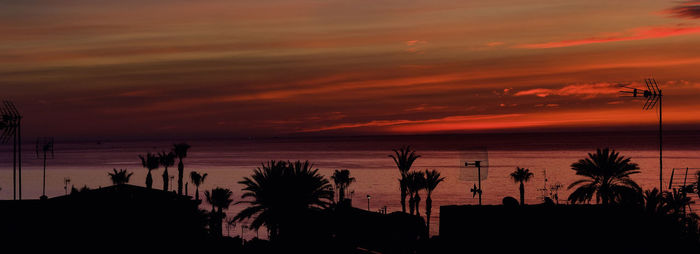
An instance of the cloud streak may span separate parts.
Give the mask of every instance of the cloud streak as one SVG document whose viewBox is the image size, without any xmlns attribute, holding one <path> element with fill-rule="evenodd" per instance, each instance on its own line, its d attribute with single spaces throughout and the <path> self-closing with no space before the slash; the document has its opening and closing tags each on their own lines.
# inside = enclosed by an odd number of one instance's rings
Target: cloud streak
<svg viewBox="0 0 700 254">
<path fill-rule="evenodd" d="M 600 96 L 606 96 L 618 94 L 622 85 L 614 83 L 602 82 L 604 83 L 580 84 L 569 85 L 558 89 L 546 88 L 537 88 L 520 91 L 515 93 L 514 96 L 529 96 L 546 97 L 555 95 L 558 96 L 582 96 L 585 98 L 592 98 Z"/>
<path fill-rule="evenodd" d="M 315 132 L 335 130 L 344 129 L 366 127 L 384 127 L 404 125 L 426 124 L 435 123 L 442 123 L 459 122 L 483 120 L 488 120 L 517 117 L 523 114 L 503 114 L 501 115 L 469 115 L 451 116 L 440 118 L 420 120 L 407 120 L 403 119 L 397 120 L 377 120 L 368 122 L 354 123 L 348 123 L 329 126 L 318 128 L 300 130 L 299 133 L 308 132 Z"/>
<path fill-rule="evenodd" d="M 540 49 L 557 48 L 578 46 L 592 44 L 640 40 L 652 39 L 694 34 L 700 33 L 700 26 L 668 26 L 646 27 L 633 28 L 623 32 L 608 34 L 599 34 L 599 35 L 587 38 L 566 40 L 542 43 L 528 44 L 522 44 L 515 46 L 515 48 L 534 49 Z"/>
<path fill-rule="evenodd" d="M 666 13 L 668 13 L 675 17 L 693 19 L 700 19 L 700 1 L 687 1 L 677 6 L 667 10 Z"/>
</svg>

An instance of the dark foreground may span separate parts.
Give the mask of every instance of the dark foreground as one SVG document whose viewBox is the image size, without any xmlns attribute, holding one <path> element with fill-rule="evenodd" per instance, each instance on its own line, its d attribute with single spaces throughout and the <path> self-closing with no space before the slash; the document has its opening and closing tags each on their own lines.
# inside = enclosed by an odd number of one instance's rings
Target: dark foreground
<svg viewBox="0 0 700 254">
<path fill-rule="evenodd" d="M 510 205 L 488 206 L 441 206 L 440 236 L 427 239 L 423 218 L 398 212 L 385 215 L 353 208 L 347 205 L 340 205 L 326 210 L 297 215 L 284 236 L 272 241 L 254 239 L 249 241 L 212 234 L 208 212 L 199 209 L 199 201 L 172 193 L 129 185 L 116 185 L 109 187 L 76 193 L 46 200 L 0 201 L 0 240 L 4 249 L 49 250 L 64 252 L 107 252 L 120 251 L 161 253 L 195 251 L 199 252 L 214 251 L 218 253 L 485 253 L 523 252 L 550 253 L 699 253 L 698 238 L 683 233 L 676 222 L 630 207 L 609 207 L 585 205 L 561 205 L 547 204 L 527 206 Z"/>
</svg>

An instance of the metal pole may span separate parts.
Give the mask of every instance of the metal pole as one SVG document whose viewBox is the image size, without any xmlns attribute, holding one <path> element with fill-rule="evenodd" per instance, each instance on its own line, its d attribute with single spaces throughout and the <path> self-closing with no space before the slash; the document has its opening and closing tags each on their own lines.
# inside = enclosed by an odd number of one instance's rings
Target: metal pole
<svg viewBox="0 0 700 254">
<path fill-rule="evenodd" d="M 13 136 L 13 200 L 17 200 L 17 193 L 16 195 L 17 189 L 17 165 L 17 133 L 15 132 Z M 14 124 L 16 123 L 11 123 Z"/>
<path fill-rule="evenodd" d="M 46 152 L 44 149 L 43 166 L 43 185 L 42 196 L 47 196 L 45 195 L 45 191 L 46 173 Z"/>
<path fill-rule="evenodd" d="M 22 200 L 22 175 L 21 171 L 22 159 L 21 155 L 22 151 L 21 144 L 21 116 L 20 116 L 17 121 L 17 127 L 18 147 L 18 194 L 19 200 Z"/>
<path fill-rule="evenodd" d="M 662 153 L 663 148 L 662 121 L 662 94 L 660 89 L 659 92 L 659 166 L 659 184 L 660 182 L 659 189 L 662 190 L 663 188 L 663 177 L 662 170 L 663 172 Z"/>
<path fill-rule="evenodd" d="M 476 165 L 478 169 L 478 187 L 479 201 L 479 205 L 482 205 L 482 195 L 481 182 L 480 161 L 476 161 Z"/>
</svg>

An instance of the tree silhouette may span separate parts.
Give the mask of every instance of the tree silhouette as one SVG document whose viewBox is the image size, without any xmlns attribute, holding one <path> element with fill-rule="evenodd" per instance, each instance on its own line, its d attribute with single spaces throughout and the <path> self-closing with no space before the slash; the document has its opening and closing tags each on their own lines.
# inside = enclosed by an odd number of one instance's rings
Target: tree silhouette
<svg viewBox="0 0 700 254">
<path fill-rule="evenodd" d="M 401 202 L 402 210 L 405 214 L 406 210 L 406 197 L 408 193 L 407 187 L 406 185 L 408 182 L 406 178 L 409 171 L 413 163 L 421 156 L 415 154 L 415 151 L 411 150 L 410 146 L 405 146 L 398 149 L 393 149 L 394 154 L 388 156 L 392 158 L 400 172 L 401 176 L 399 180 L 400 189 L 401 193 Z"/>
<path fill-rule="evenodd" d="M 699 199 L 700 197 L 700 171 L 697 171 L 696 174 L 696 184 L 695 182 L 696 191 L 698 195 Z"/>
<path fill-rule="evenodd" d="M 168 167 L 173 166 L 175 161 L 175 154 L 172 152 L 161 152 L 159 155 L 159 159 L 160 165 L 164 166 L 164 172 L 162 176 L 163 180 L 163 189 L 164 191 L 168 191 L 169 176 L 168 171 Z"/>
<path fill-rule="evenodd" d="M 664 210 L 675 218 L 681 218 L 685 216 L 686 207 L 691 206 L 689 205 L 693 203 L 690 197 L 687 197 L 686 192 L 678 189 L 674 189 L 669 192 L 664 192 L 663 199 L 664 203 L 668 207 Z"/>
<path fill-rule="evenodd" d="M 349 186 L 351 183 L 355 182 L 356 179 L 354 177 L 350 177 L 350 171 L 346 169 L 341 169 L 343 170 L 335 170 L 331 178 L 333 180 L 337 190 L 338 190 L 338 203 L 341 203 L 345 198 L 345 194 L 346 190 Z"/>
<path fill-rule="evenodd" d="M 195 171 L 191 171 L 190 173 L 190 177 L 191 181 L 196 187 L 196 191 L 195 200 L 199 200 L 199 194 L 198 189 L 201 184 L 203 184 L 208 174 L 207 173 L 201 174 Z"/>
<path fill-rule="evenodd" d="M 212 234 L 216 236 L 221 236 L 223 228 L 222 227 L 222 221 L 225 217 L 223 210 L 228 209 L 233 201 L 232 196 L 233 194 L 231 190 L 217 187 L 210 192 L 205 190 L 205 197 L 207 202 L 212 205 L 211 220 L 212 230 Z"/>
<path fill-rule="evenodd" d="M 158 168 L 160 164 L 160 161 L 158 156 L 149 152 L 145 157 L 143 155 L 139 155 L 140 160 L 141 158 L 142 166 L 148 170 L 147 176 L 146 179 L 146 187 L 151 190 L 153 182 L 151 171 Z"/>
<path fill-rule="evenodd" d="M 182 196 L 183 182 L 184 166 L 183 162 L 183 158 L 187 157 L 187 152 L 190 147 L 192 147 L 188 144 L 186 143 L 181 143 L 177 144 L 174 144 L 173 151 L 178 159 L 179 159 L 178 168 L 178 194 Z"/>
<path fill-rule="evenodd" d="M 426 183 L 424 172 L 420 171 L 415 171 L 407 174 L 407 189 L 409 197 L 409 202 L 410 214 L 414 214 L 414 210 L 416 215 L 420 216 L 419 208 L 421 199 L 419 192 L 425 188 L 425 181 Z"/>
<path fill-rule="evenodd" d="M 656 187 L 651 190 L 645 190 L 643 195 L 644 203 L 644 209 L 647 213 L 655 215 L 659 215 L 666 214 L 666 209 L 664 197 L 662 192 L 661 192 Z"/>
<path fill-rule="evenodd" d="M 125 169 L 120 169 L 118 172 L 115 167 L 112 172 L 108 173 L 113 184 L 114 185 L 118 185 L 125 184 L 129 182 L 130 178 L 133 174 L 134 173 L 130 173 Z"/>
<path fill-rule="evenodd" d="M 430 231 L 430 219 L 432 208 L 432 193 L 439 183 L 443 182 L 445 179 L 445 177 L 441 177 L 441 175 L 438 171 L 434 170 L 430 170 L 426 169 L 425 172 L 425 179 L 426 201 L 426 225 L 427 235 Z"/>
<path fill-rule="evenodd" d="M 529 169 L 524 168 L 516 167 L 516 170 L 510 174 L 511 179 L 516 183 L 520 183 L 519 187 L 520 195 L 520 205 L 524 205 L 524 198 L 525 194 L 524 190 L 524 182 L 528 182 L 534 175 L 533 173 L 529 171 Z"/>
<path fill-rule="evenodd" d="M 630 162 L 630 159 L 620 155 L 617 151 L 606 148 L 597 150 L 595 154 L 589 153 L 588 158 L 582 159 L 571 165 L 572 169 L 576 171 L 576 175 L 583 176 L 587 178 L 573 182 L 567 189 L 571 189 L 577 186 L 577 189 L 571 193 L 568 199 L 573 203 L 580 202 L 590 202 L 594 194 L 598 203 L 606 204 L 626 202 L 637 198 L 641 192 L 641 188 L 632 180 L 629 177 L 630 175 L 640 173 L 638 165 Z"/>
<path fill-rule="evenodd" d="M 329 181 L 319 174 L 317 169 L 312 169 L 313 165 L 306 161 L 287 162 L 279 161 L 269 161 L 256 168 L 250 177 L 246 177 L 239 183 L 244 185 L 242 199 L 239 203 L 250 204 L 234 217 L 238 222 L 255 216 L 250 225 L 251 229 L 258 230 L 260 226 L 265 225 L 269 231 L 271 240 L 283 238 L 293 229 L 289 224 L 294 224 L 296 219 L 310 209 L 327 208 L 333 198 L 333 193 Z"/>
</svg>

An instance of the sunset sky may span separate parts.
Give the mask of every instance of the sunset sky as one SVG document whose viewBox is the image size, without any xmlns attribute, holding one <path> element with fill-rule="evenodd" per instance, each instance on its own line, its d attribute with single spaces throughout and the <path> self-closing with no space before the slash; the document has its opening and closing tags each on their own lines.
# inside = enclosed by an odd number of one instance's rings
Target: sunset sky
<svg viewBox="0 0 700 254">
<path fill-rule="evenodd" d="M 647 0 L 637 1 L 586 0 L 576 1 L 543 0 L 535 1 L 511 0 L 471 1 L 445 0 L 265 0 L 213 0 L 203 1 L 158 0 L 0 1 L 0 98 L 12 100 L 24 114 L 25 135 L 51 135 L 59 137 L 113 137 L 218 135 L 237 136 L 392 134 L 550 129 L 631 126 L 653 126 L 657 120 L 654 111 L 642 112 L 642 102 L 619 97 L 620 82 L 642 87 L 643 78 L 655 77 L 664 90 L 664 121 L 669 125 L 700 126 L 700 31 L 700 1 Z"/>
</svg>

